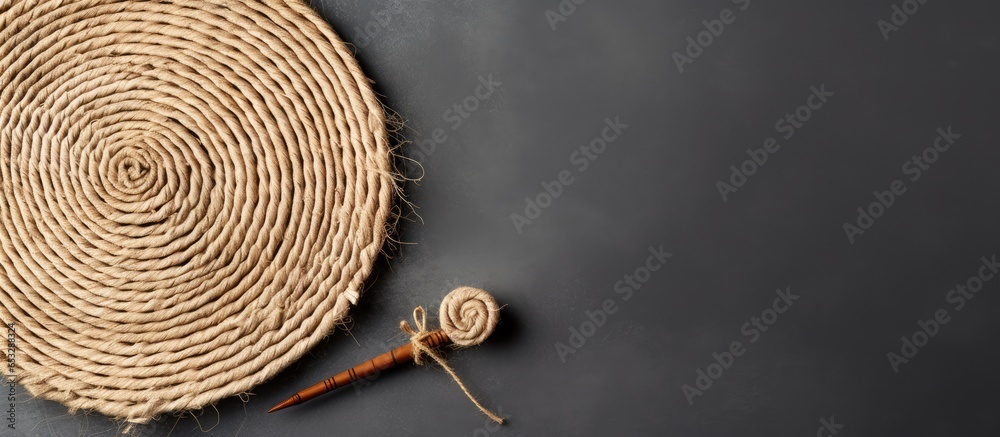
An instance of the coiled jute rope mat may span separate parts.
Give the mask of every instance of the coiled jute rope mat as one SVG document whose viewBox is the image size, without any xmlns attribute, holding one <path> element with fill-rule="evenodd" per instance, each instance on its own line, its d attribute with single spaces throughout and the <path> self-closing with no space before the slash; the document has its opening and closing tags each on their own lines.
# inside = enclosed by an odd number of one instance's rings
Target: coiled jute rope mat
<svg viewBox="0 0 1000 437">
<path fill-rule="evenodd" d="M 275 375 L 331 332 L 356 300 L 387 235 L 396 187 L 384 111 L 349 49 L 315 11 L 301 0 L 172 0 L 156 1 L 68 0 L 0 1 L 0 318 L 16 325 L 17 381 L 35 396 L 142 424 L 160 413 L 196 409 L 246 391 Z"/>
</svg>

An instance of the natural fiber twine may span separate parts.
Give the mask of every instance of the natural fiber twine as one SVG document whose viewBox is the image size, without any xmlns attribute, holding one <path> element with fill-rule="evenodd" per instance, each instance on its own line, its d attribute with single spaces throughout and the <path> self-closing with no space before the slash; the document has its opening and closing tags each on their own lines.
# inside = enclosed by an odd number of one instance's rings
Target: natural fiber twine
<svg viewBox="0 0 1000 437">
<path fill-rule="evenodd" d="M 197 409 L 250 389 L 275 375 L 330 333 L 356 301 L 384 241 L 396 188 L 384 111 L 348 48 L 322 19 L 301 0 L 45 1 L 0 1 L 0 318 L 17 326 L 17 381 L 35 396 L 142 424 L 162 412 Z"/>
<path fill-rule="evenodd" d="M 448 294 L 442 301 L 439 319 L 441 329 L 455 347 L 466 347 L 478 345 L 491 335 L 499 321 L 500 308 L 490 294 L 484 290 L 472 287 L 459 287 Z M 426 364 L 422 356 L 426 355 L 439 364 L 453 379 L 463 392 L 477 408 L 495 422 L 503 424 L 506 420 L 481 404 L 472 394 L 445 359 L 432 347 L 427 346 L 427 340 L 436 333 L 427 328 L 426 313 L 423 307 L 416 307 L 413 313 L 415 329 L 410 327 L 409 323 L 403 319 L 400 324 L 401 330 L 409 335 L 412 347 L 414 363 L 418 365 Z"/>
</svg>

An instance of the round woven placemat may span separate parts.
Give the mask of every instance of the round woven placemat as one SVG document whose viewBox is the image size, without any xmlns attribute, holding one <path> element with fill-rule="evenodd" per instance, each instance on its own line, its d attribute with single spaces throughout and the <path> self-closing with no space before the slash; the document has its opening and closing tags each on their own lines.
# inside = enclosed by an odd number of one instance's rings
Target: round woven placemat
<svg viewBox="0 0 1000 437">
<path fill-rule="evenodd" d="M 384 241 L 396 188 L 383 109 L 353 56 L 326 22 L 301 0 L 227 1 L 0 0 L 0 311 L 3 323 L 16 327 L 16 380 L 35 396 L 142 424 L 162 412 L 197 409 L 249 389 L 275 375 L 332 331 L 356 301 Z"/>
</svg>

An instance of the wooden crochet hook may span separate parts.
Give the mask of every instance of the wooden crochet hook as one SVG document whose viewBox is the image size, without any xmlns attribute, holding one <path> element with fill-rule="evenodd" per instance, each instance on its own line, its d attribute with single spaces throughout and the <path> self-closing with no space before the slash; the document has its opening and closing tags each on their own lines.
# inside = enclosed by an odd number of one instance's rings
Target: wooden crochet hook
<svg viewBox="0 0 1000 437">
<path fill-rule="evenodd" d="M 314 398 L 375 374 L 412 361 L 414 356 L 412 343 L 408 343 L 351 368 L 332 377 L 324 380 L 299 392 L 268 410 L 269 413 L 300 404 Z M 432 332 L 424 341 L 427 347 L 436 347 L 452 342 L 443 330 L 439 329 Z"/>
<path fill-rule="evenodd" d="M 424 364 L 423 356 L 431 358 L 448 373 L 477 408 L 493 420 L 502 424 L 504 420 L 478 402 L 454 371 L 435 349 L 439 346 L 450 343 L 463 347 L 480 344 L 492 333 L 499 320 L 499 308 L 493 298 L 486 291 L 471 287 L 459 287 L 448 294 L 442 301 L 439 318 L 442 328 L 431 331 L 426 330 L 426 315 L 422 307 L 416 307 L 413 314 L 416 330 L 412 329 L 406 321 L 401 321 L 400 328 L 410 336 L 410 342 L 305 389 L 271 408 L 268 413 L 273 412 L 299 404 L 382 371 L 413 361 L 419 365 Z"/>
</svg>

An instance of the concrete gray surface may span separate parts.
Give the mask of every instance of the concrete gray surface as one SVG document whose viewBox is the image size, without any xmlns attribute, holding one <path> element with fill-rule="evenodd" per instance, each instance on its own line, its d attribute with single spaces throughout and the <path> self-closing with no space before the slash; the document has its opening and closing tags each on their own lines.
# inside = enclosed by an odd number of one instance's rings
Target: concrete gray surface
<svg viewBox="0 0 1000 437">
<path fill-rule="evenodd" d="M 337 332 L 247 400 L 228 399 L 197 416 L 167 417 L 143 430 L 142 435 L 337 435 L 532 436 L 537 435 L 828 436 L 996 435 L 999 288 L 992 259 L 998 252 L 998 54 L 997 6 L 989 2 L 926 1 L 910 15 L 916 0 L 849 2 L 776 0 L 582 1 L 327 1 L 314 5 L 343 37 L 357 45 L 359 58 L 389 105 L 407 120 L 408 156 L 421 160 L 425 177 L 405 190 L 422 220 L 403 222 L 399 239 L 407 242 L 392 260 L 382 260 L 354 315 L 351 333 Z M 418 305 L 433 306 L 458 284 L 488 288 L 506 307 L 497 333 L 484 346 L 448 354 L 449 360 L 480 400 L 510 419 L 501 429 L 490 425 L 439 368 L 404 368 L 293 409 L 269 415 L 264 411 L 295 391 L 405 341 L 396 324 Z M 56 403 L 25 399 L 18 404 L 18 428 L 32 435 L 114 435 L 115 424 L 98 415 L 70 416 Z"/>
</svg>

